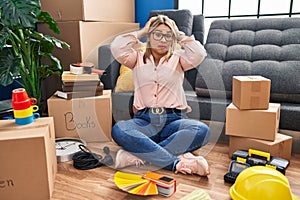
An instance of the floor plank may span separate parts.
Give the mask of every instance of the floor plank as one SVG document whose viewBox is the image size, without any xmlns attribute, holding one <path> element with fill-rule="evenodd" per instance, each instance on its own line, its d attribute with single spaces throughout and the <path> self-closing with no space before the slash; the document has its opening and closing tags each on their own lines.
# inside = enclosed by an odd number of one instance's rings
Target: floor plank
<svg viewBox="0 0 300 200">
<path fill-rule="evenodd" d="M 52 196 L 52 200 L 79 200 L 124 199 L 128 199 L 132 200 L 141 199 L 141 196 L 131 195 L 117 188 L 113 181 L 113 177 L 116 170 L 112 168 L 104 166 L 89 170 L 78 170 L 74 168 L 71 160 L 70 162 L 60 163 L 58 165 L 58 171 L 55 182 L 54 191 Z M 228 145 L 224 143 L 217 143 L 205 157 L 210 165 L 211 173 L 208 177 L 202 177 L 194 175 L 190 175 L 176 174 L 170 171 L 160 169 L 156 172 L 175 178 L 177 182 L 177 192 L 169 199 L 179 199 L 198 189 L 201 189 L 207 192 L 212 199 L 221 200 L 231 199 L 229 194 L 230 184 L 224 182 L 223 177 L 226 172 L 227 172 L 230 161 L 231 161 L 228 156 Z M 286 176 L 289 180 L 292 192 L 297 196 L 300 197 L 300 154 L 293 154 L 290 165 L 286 172 Z M 102 150 L 105 145 L 110 147 L 111 153 L 114 156 L 119 147 L 111 143 L 91 143 L 87 145 L 93 152 L 104 155 Z M 143 199 L 165 199 L 167 198 L 160 195 L 155 196 L 143 197 Z M 149 170 L 144 168 L 139 169 L 133 168 L 127 168 L 128 172 L 132 171 L 137 172 L 140 170 Z M 205 148 L 201 151 L 205 152 Z"/>
</svg>

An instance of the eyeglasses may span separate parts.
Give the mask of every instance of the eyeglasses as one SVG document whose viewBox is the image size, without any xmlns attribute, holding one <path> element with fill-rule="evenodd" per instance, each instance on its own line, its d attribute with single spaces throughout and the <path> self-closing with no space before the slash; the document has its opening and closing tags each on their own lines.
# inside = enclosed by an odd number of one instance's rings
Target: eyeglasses
<svg viewBox="0 0 300 200">
<path fill-rule="evenodd" d="M 173 37 L 173 34 L 172 33 L 168 33 L 164 34 L 162 32 L 158 31 L 154 31 L 153 33 L 152 31 L 153 37 L 153 39 L 157 41 L 159 41 L 164 37 L 166 41 L 172 41 Z"/>
</svg>

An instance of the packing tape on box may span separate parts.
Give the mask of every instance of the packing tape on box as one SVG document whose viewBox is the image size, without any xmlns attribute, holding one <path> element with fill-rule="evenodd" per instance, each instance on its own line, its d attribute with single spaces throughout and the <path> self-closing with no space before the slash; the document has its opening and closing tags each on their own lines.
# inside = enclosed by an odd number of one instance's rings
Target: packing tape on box
<svg viewBox="0 0 300 200">
<path fill-rule="evenodd" d="M 74 74 L 83 74 L 84 72 L 84 67 L 79 66 L 75 66 L 71 64 L 70 67 L 70 72 Z"/>
<path fill-rule="evenodd" d="M 92 68 L 94 67 L 93 63 L 85 62 L 84 63 L 80 63 L 70 64 L 70 72 L 74 74 L 80 75 L 81 74 L 89 74 L 93 73 L 101 75 L 106 72 L 103 70 L 96 69 Z"/>
</svg>

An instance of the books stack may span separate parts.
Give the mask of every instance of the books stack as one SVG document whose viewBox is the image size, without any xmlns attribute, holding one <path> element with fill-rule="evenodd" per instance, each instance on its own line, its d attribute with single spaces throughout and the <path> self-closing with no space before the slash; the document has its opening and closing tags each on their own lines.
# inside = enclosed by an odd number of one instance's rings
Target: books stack
<svg viewBox="0 0 300 200">
<path fill-rule="evenodd" d="M 131 194 L 141 195 L 145 196 L 150 195 L 155 195 L 159 194 L 168 197 L 175 193 L 176 189 L 176 180 L 170 177 L 169 177 L 149 171 L 141 175 L 135 174 L 125 173 L 119 171 L 115 173 L 114 177 L 114 181 L 118 188 L 119 188 Z"/>
<path fill-rule="evenodd" d="M 62 89 L 56 92 L 56 96 L 67 99 L 80 98 L 86 97 L 99 96 L 103 94 L 103 85 L 100 80 L 98 74 L 74 74 L 69 71 L 64 71 L 62 75 Z"/>
</svg>

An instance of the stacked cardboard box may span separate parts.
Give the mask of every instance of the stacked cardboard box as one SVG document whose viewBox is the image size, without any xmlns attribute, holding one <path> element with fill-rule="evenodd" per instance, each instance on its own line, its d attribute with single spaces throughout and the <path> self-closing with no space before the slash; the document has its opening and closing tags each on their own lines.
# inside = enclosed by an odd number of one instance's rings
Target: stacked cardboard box
<svg viewBox="0 0 300 200">
<path fill-rule="evenodd" d="M 49 116 L 53 117 L 54 119 L 56 135 L 54 135 L 58 138 L 65 137 L 71 137 L 80 138 L 88 142 L 98 142 L 111 141 L 112 116 L 111 91 L 109 90 L 103 90 L 103 94 L 99 96 L 80 98 L 75 98 L 68 100 L 60 98 L 54 95 L 47 100 L 48 110 Z"/>
<path fill-rule="evenodd" d="M 115 36 L 125 32 L 133 31 L 139 29 L 139 24 L 135 22 L 135 0 L 111 0 L 107 1 L 103 0 L 41 0 L 41 10 L 49 13 L 56 21 L 60 30 L 60 34 L 56 35 L 50 30 L 46 24 L 39 23 L 37 26 L 38 31 L 57 38 L 66 42 L 70 45 L 70 50 L 66 49 L 57 49 L 52 53 L 63 63 L 65 72 L 70 70 L 70 64 L 75 63 L 89 62 L 98 67 L 98 47 L 105 44 L 109 44 L 113 40 Z M 93 93 L 93 97 L 75 98 L 69 100 L 58 98 L 55 94 L 47 100 L 48 112 L 49 116 L 53 116 L 55 123 L 56 137 L 79 137 L 83 139 L 87 142 L 98 141 L 109 141 L 111 138 L 112 114 L 111 107 L 111 95 L 110 91 L 103 91 L 100 84 L 101 95 L 99 97 L 97 92 Z M 69 84 L 64 84 L 61 92 L 67 93 L 70 90 L 74 91 L 74 87 Z M 86 86 L 79 86 L 79 82 L 76 80 L 76 90 L 82 89 L 86 91 Z M 98 86 L 95 86 L 95 92 Z"/>
<path fill-rule="evenodd" d="M 0 179 L 0 186 L 1 190 L 0 195 L 0 199 L 51 199 L 51 196 L 54 189 L 54 183 L 57 170 L 57 163 L 55 145 L 55 139 L 54 122 L 52 117 L 42 117 L 27 125 L 16 125 L 15 120 L 0 120 L 0 170 L 1 174 Z"/>
<path fill-rule="evenodd" d="M 278 133 L 279 129 L 280 109 L 280 104 L 276 103 L 270 103 L 269 101 L 270 95 L 271 81 L 265 77 L 259 76 L 234 76 L 232 84 L 232 103 L 226 108 L 226 127 L 225 134 L 230 136 L 229 153 L 230 158 L 236 150 L 247 150 L 250 148 L 268 152 L 273 156 L 279 157 L 290 160 L 292 144 L 292 137 Z"/>
<path fill-rule="evenodd" d="M 139 28 L 139 23 L 134 23 L 135 19 L 135 0 L 109 0 L 111 1 L 100 0 L 41 0 L 41 7 L 43 11 L 47 11 L 57 22 L 61 33 L 57 36 L 50 30 L 46 24 L 38 24 L 37 29 L 42 33 L 53 36 L 66 42 L 71 46 L 71 50 L 65 49 L 57 49 L 54 51 L 54 55 L 59 58 L 65 67 L 65 70 L 69 70 L 69 64 L 74 63 L 88 61 L 95 64 L 93 65 L 98 67 L 98 47 L 105 44 L 109 44 L 115 36 L 121 33 L 136 30 Z"/>
</svg>

